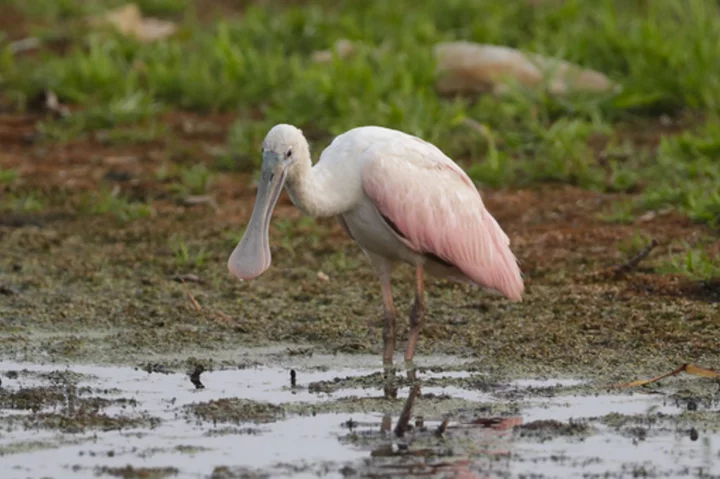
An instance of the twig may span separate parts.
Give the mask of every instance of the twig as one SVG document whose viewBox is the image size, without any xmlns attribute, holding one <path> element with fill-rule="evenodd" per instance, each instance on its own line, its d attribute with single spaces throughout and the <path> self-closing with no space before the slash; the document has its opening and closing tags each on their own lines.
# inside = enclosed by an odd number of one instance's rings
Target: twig
<svg viewBox="0 0 720 479">
<path fill-rule="evenodd" d="M 200 379 L 200 375 L 205 371 L 203 364 L 198 364 L 190 375 L 190 380 L 197 389 L 203 389 L 206 387 L 202 383 Z"/>
<path fill-rule="evenodd" d="M 694 364 L 685 363 L 676 369 L 668 373 L 649 379 L 641 380 L 637 380 L 629 383 L 613 385 L 611 388 L 625 388 L 639 386 L 643 386 L 671 376 L 674 376 L 683 372 L 697 376 L 718 379 L 720 379 L 720 373 L 712 370 L 693 365 Z"/>
<path fill-rule="evenodd" d="M 612 268 L 613 275 L 616 279 L 627 273 L 633 270 L 638 266 L 641 261 L 643 261 L 658 244 L 657 240 L 653 238 L 650 243 L 633 257 L 629 260 L 624 263 L 617 265 Z"/>
<path fill-rule="evenodd" d="M 187 277 L 180 275 L 182 276 L 175 276 L 173 279 L 182 283 L 188 297 L 194 309 L 198 312 L 202 312 L 202 308 L 189 289 L 185 281 L 194 281 L 203 282 L 199 278 L 189 275 Z M 227 325 L 228 324 L 232 323 L 233 319 L 230 315 L 218 310 L 210 310 L 209 313 L 212 318 L 216 321 Z"/>
<path fill-rule="evenodd" d="M 196 275 L 192 274 L 176 274 L 171 279 L 177 282 L 188 282 L 193 283 L 204 284 L 207 282 Z"/>
<path fill-rule="evenodd" d="M 217 310 L 212 313 L 215 315 L 215 320 L 224 324 L 230 324 L 233 320 L 233 318 L 229 315 L 221 311 Z"/>
<path fill-rule="evenodd" d="M 187 286 L 184 280 L 180 279 L 181 283 L 182 283 L 184 288 L 191 303 L 196 311 L 200 312 L 202 309 L 200 305 L 194 297 Z"/>
<path fill-rule="evenodd" d="M 438 437 L 442 436 L 447 428 L 447 427 L 449 423 L 449 418 L 445 418 L 438 428 L 436 429 L 435 434 Z"/>
</svg>

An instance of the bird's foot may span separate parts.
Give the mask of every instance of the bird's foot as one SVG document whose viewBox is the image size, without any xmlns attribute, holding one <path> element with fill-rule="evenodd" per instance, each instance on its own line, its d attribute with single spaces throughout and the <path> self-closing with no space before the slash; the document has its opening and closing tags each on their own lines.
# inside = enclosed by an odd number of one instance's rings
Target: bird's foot
<svg viewBox="0 0 720 479">
<path fill-rule="evenodd" d="M 406 358 L 404 362 L 404 366 L 409 378 L 410 375 L 415 376 L 416 374 L 417 367 L 413 359 L 412 358 L 408 359 Z"/>
<path fill-rule="evenodd" d="M 383 393 L 384 399 L 396 399 L 398 390 L 395 366 L 391 363 L 384 363 L 383 380 Z"/>
</svg>

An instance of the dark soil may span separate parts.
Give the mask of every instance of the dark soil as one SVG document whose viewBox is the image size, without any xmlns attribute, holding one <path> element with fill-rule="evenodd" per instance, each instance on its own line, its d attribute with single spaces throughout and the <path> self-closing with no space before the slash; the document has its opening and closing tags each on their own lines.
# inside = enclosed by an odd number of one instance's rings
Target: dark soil
<svg viewBox="0 0 720 479">
<path fill-rule="evenodd" d="M 3 189 L 13 195 L 34 194 L 47 202 L 40 211 L 5 211 L 0 222 L 0 283 L 8 294 L 3 294 L 0 351 L 23 351 L 31 358 L 43 351 L 58 359 L 99 360 L 136 359 L 148 351 L 207 350 L 220 346 L 235 348 L 271 341 L 311 342 L 328 351 L 380 352 L 381 342 L 379 285 L 363 255 L 333 220 L 304 221 L 284 193 L 278 206 L 272 231 L 273 267 L 256 281 L 241 283 L 228 276 L 225 263 L 251 211 L 255 190 L 249 173 L 215 171 L 207 193 L 217 206 L 202 203 L 188 206 L 172 195 L 176 178 L 158 179 L 157 171 L 165 164 L 213 163 L 207 146 L 224 144 L 231 116 L 176 113 L 164 118 L 173 134 L 143 146 L 105 144 L 90 137 L 55 145 L 34 142 L 39 115 L 0 115 L 0 133 L 5 149 L 0 155 L 0 168 L 17 168 L 20 178 Z M 658 273 L 654 266 L 668 255 L 668 244 L 675 239 L 713 238 L 713 232 L 674 212 L 653 214 L 631 224 L 609 224 L 597 216 L 621 195 L 591 192 L 569 186 L 550 185 L 524 190 L 482 191 L 488 207 L 508 233 L 526 278 L 527 295 L 519 305 L 435 278 L 427 281 L 430 312 L 418 353 L 449 352 L 488 358 L 488 368 L 513 363 L 533 368 L 554 367 L 608 372 L 628 364 L 668 368 L 684 362 L 703 362 L 708 367 L 717 367 L 718 285 Z M 113 212 L 94 216 L 82 209 L 90 194 L 104 188 L 132 201 L 146 201 L 155 211 L 151 217 L 121 222 Z M 619 247 L 640 233 L 660 243 L 638 267 L 617 279 L 606 272 L 633 256 Z M 409 310 L 411 295 L 410 271 L 401 269 L 395 274 L 397 304 Z M 100 342 L 83 339 L 87 330 L 98 331 Z M 185 245 L 185 254 L 170 240 L 179 237 Z M 408 330 L 401 322 L 400 341 Z M 320 271 L 330 276 L 331 281 L 321 280 Z"/>
</svg>

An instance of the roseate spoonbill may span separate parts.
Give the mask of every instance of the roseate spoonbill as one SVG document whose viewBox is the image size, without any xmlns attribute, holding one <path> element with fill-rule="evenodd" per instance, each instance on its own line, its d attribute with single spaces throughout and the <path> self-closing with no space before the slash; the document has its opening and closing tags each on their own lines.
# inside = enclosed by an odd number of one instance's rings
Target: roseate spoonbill
<svg viewBox="0 0 720 479">
<path fill-rule="evenodd" d="M 300 129 L 288 124 L 278 124 L 269 131 L 263 142 L 261 174 L 252 215 L 243 236 L 229 257 L 228 268 L 233 275 L 242 280 L 256 278 L 270 266 L 269 223 L 281 189 L 285 186 L 293 203 L 305 214 L 316 217 L 336 216 L 344 229 L 366 254 L 379 278 L 384 306 L 383 363 L 392 363 L 396 339 L 396 312 L 391 289 L 391 269 L 396 262 L 408 263 L 415 267 L 416 293 L 410 317 L 410 331 L 404 359 L 411 362 L 426 312 L 424 297 L 424 271 L 434 275 L 471 283 L 499 292 L 512 301 L 521 301 L 524 288 L 522 276 L 507 236 L 485 207 L 477 189 L 462 169 L 434 145 L 406 133 L 377 126 L 365 126 L 352 129 L 336 137 L 313 166 L 308 144 Z"/>
</svg>

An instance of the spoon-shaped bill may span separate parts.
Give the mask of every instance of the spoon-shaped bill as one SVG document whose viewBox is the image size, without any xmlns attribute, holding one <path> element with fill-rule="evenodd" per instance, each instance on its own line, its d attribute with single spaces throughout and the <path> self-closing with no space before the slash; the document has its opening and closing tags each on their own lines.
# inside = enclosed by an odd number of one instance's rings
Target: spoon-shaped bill
<svg viewBox="0 0 720 479">
<path fill-rule="evenodd" d="M 272 214 L 285 180 L 285 171 L 281 166 L 261 172 L 262 173 L 251 218 L 244 233 L 242 238 L 233 251 L 228 261 L 228 269 L 233 275 L 242 280 L 247 280 L 255 278 L 264 272 L 271 265 L 271 255 L 269 241 L 269 227 Z"/>
</svg>

